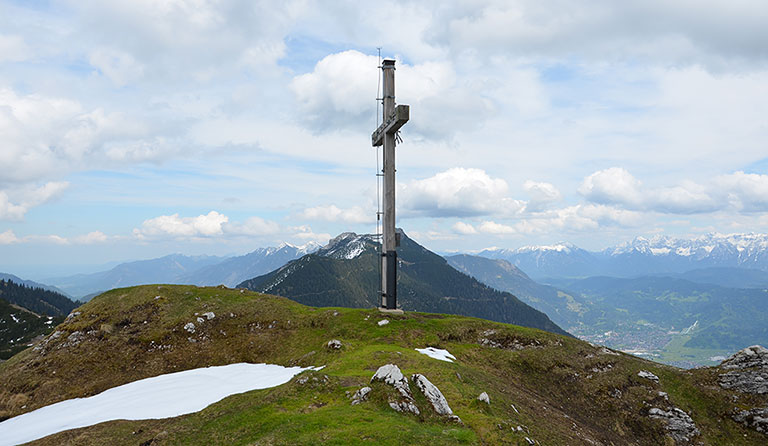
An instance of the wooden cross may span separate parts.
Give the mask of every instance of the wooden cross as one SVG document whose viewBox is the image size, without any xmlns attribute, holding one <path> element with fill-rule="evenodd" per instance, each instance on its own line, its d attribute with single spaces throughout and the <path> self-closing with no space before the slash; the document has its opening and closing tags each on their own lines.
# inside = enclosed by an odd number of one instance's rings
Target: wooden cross
<svg viewBox="0 0 768 446">
<path fill-rule="evenodd" d="M 381 281 L 382 299 L 381 308 L 389 310 L 397 310 L 397 256 L 396 247 L 399 245 L 395 231 L 395 155 L 396 133 L 409 119 L 409 105 L 395 105 L 395 86 L 394 82 L 395 60 L 386 59 L 382 62 L 383 82 L 383 122 L 372 134 L 372 146 L 383 146 L 383 174 L 384 180 L 383 213 L 384 217 L 381 259 Z"/>
</svg>

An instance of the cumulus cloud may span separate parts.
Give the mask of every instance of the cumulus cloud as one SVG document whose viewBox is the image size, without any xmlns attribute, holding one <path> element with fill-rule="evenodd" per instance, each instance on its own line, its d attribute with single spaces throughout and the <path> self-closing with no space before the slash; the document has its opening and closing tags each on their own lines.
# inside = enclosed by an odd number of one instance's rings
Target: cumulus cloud
<svg viewBox="0 0 768 446">
<path fill-rule="evenodd" d="M 101 231 L 92 231 L 92 232 L 79 236 L 73 238 L 72 242 L 76 244 L 91 244 L 102 243 L 107 241 L 109 237 Z"/>
<path fill-rule="evenodd" d="M 316 220 L 333 222 L 356 223 L 371 223 L 375 221 L 375 213 L 371 211 L 366 211 L 362 208 L 358 206 L 342 209 L 334 205 L 327 205 L 308 208 L 300 213 L 300 217 L 309 220 Z"/>
<path fill-rule="evenodd" d="M 373 96 L 379 78 L 377 57 L 351 50 L 326 56 L 316 64 L 312 72 L 296 76 L 290 84 L 305 121 L 314 131 L 321 132 L 351 127 L 368 129 L 375 117 L 376 107 Z M 457 83 L 457 77 L 450 62 L 446 61 L 435 62 L 427 61 L 413 66 L 402 62 L 397 63 L 396 86 L 398 103 L 406 103 L 412 106 L 412 121 L 408 125 L 408 132 L 434 139 L 449 139 L 456 131 L 474 128 L 493 111 L 494 106 L 491 101 L 480 96 L 470 85 L 462 86 Z"/>
<path fill-rule="evenodd" d="M 191 217 L 180 217 L 178 213 L 156 217 L 144 221 L 140 229 L 134 229 L 134 235 L 140 238 L 151 236 L 194 237 L 208 237 L 223 234 L 223 225 L 229 221 L 228 217 L 215 211 L 210 211 L 208 214 Z"/>
<path fill-rule="evenodd" d="M 147 134 L 147 128 L 142 124 L 119 113 L 108 113 L 101 109 L 86 110 L 79 102 L 63 98 L 49 97 L 36 94 L 20 95 L 8 88 L 0 88 L 0 144 L 4 148 L 0 153 L 0 164 L 15 167 L 0 172 L 0 184 L 34 182 L 75 169 L 98 166 L 125 159 L 109 151 L 135 141 L 141 141 Z M 146 156 L 139 161 L 148 160 Z"/>
<path fill-rule="evenodd" d="M 8 220 L 15 221 L 22 220 L 24 216 L 31 208 L 47 202 L 61 194 L 62 191 L 68 187 L 69 183 L 65 182 L 49 182 L 39 187 L 18 187 L 8 191 L 0 190 L 0 220 Z M 11 198 L 12 194 L 13 200 Z"/>
<path fill-rule="evenodd" d="M 552 203 L 559 201 L 561 198 L 561 193 L 555 186 L 550 183 L 542 182 L 537 182 L 530 180 L 526 180 L 523 185 L 524 190 L 529 194 L 530 199 L 526 207 L 528 211 L 535 211 L 545 208 Z"/>
<path fill-rule="evenodd" d="M 0 245 L 6 245 L 16 243 L 20 242 L 19 241 L 19 240 L 13 231 L 9 229 L 1 233 L 0 234 Z"/>
<path fill-rule="evenodd" d="M 177 213 L 170 215 L 164 215 L 145 220 L 140 227 L 133 230 L 133 237 L 140 240 L 177 239 L 185 240 L 204 239 L 214 239 L 227 241 L 265 237 L 280 237 L 284 240 L 291 239 L 302 241 L 315 241 L 321 243 L 327 242 L 330 238 L 330 234 L 314 232 L 311 227 L 306 225 L 296 226 L 286 226 L 254 215 L 242 222 L 230 221 L 229 217 L 216 211 L 211 212 L 192 217 L 182 217 Z"/>
<path fill-rule="evenodd" d="M 595 172 L 586 177 L 578 190 L 587 200 L 596 203 L 620 206 L 626 209 L 652 211 L 664 213 L 688 214 L 707 213 L 728 210 L 751 212 L 764 212 L 768 210 L 768 175 L 748 174 L 740 171 L 730 174 L 717 176 L 710 184 L 705 185 L 686 180 L 675 186 L 655 187 L 646 187 L 625 169 L 616 167 Z"/>
<path fill-rule="evenodd" d="M 467 235 L 476 234 L 477 230 L 470 224 L 465 222 L 460 221 L 453 224 L 452 228 L 455 232 L 460 234 Z"/>
<path fill-rule="evenodd" d="M 460 217 L 490 214 L 514 214 L 523 209 L 525 203 L 508 197 L 509 189 L 507 183 L 502 179 L 491 177 L 482 169 L 453 168 L 425 179 L 413 181 L 401 187 L 402 206 L 413 214 L 440 217 Z"/>
</svg>

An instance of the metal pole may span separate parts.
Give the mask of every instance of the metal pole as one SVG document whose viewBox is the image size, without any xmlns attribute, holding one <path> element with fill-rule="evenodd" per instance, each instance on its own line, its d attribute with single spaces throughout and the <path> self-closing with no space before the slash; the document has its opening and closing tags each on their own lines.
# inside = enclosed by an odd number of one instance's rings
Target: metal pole
<svg viewBox="0 0 768 446">
<path fill-rule="evenodd" d="M 383 167 L 384 181 L 383 196 L 383 211 L 384 215 L 382 249 L 382 307 L 389 309 L 397 309 L 397 262 L 395 224 L 395 132 L 388 132 L 384 134 Z M 382 62 L 383 80 L 383 117 L 384 123 L 392 115 L 395 109 L 395 85 L 394 81 L 395 61 L 387 59 Z"/>
</svg>

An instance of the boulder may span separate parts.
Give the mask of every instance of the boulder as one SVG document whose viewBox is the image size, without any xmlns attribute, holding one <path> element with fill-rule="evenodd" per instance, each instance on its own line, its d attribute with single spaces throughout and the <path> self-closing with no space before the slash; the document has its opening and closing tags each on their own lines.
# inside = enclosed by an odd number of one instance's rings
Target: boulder
<svg viewBox="0 0 768 446">
<path fill-rule="evenodd" d="M 670 437 L 675 441 L 675 444 L 688 444 L 694 436 L 701 434 L 690 416 L 679 408 L 674 407 L 668 411 L 658 408 L 651 408 L 649 411 L 649 416 L 655 419 L 659 419 L 665 423 L 665 428 L 668 432 Z"/>
<path fill-rule="evenodd" d="M 412 375 L 412 380 L 431 405 L 437 414 L 442 416 L 446 416 L 456 421 L 461 421 L 458 416 L 454 415 L 445 398 L 441 391 L 423 375 L 419 374 Z"/>
<path fill-rule="evenodd" d="M 327 348 L 334 350 L 338 350 L 342 348 L 342 344 L 340 340 L 334 339 L 331 340 L 327 342 Z"/>
<path fill-rule="evenodd" d="M 380 381 L 392 386 L 397 390 L 401 397 L 399 401 L 390 401 L 388 405 L 398 412 L 410 412 L 416 414 L 420 414 L 419 409 L 415 406 L 408 382 L 407 378 L 403 375 L 398 366 L 390 363 L 380 367 L 371 379 L 371 382 Z"/>
<path fill-rule="evenodd" d="M 486 392 L 482 392 L 477 398 L 477 400 L 485 403 L 489 405 L 490 405 L 490 400 L 488 395 Z"/>
<path fill-rule="evenodd" d="M 720 367 L 729 371 L 719 376 L 718 380 L 721 387 L 734 390 L 745 393 L 756 394 L 768 394 L 768 349 L 758 345 L 755 345 L 739 351 L 721 363 Z"/>
<path fill-rule="evenodd" d="M 642 370 L 637 373 L 639 377 L 650 380 L 656 383 L 659 383 L 659 379 L 656 375 L 651 372 L 643 370 Z"/>
</svg>

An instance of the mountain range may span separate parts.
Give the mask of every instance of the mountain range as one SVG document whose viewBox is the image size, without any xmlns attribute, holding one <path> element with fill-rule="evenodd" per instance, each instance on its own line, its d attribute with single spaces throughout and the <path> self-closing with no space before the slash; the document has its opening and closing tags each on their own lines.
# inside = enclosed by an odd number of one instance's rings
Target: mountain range
<svg viewBox="0 0 768 446">
<path fill-rule="evenodd" d="M 548 279 L 548 284 L 537 283 L 508 261 L 467 255 L 447 256 L 449 264 L 491 286 L 512 293 L 526 303 L 547 314 L 556 323 L 578 337 L 600 344 L 653 358 L 660 361 L 686 367 L 712 364 L 721 356 L 727 356 L 747 344 L 768 344 L 768 291 L 763 288 L 739 288 L 714 284 L 710 277 L 724 278 L 728 275 L 706 275 L 707 270 L 697 270 L 679 275 L 702 280 L 701 284 L 679 277 L 669 277 L 661 275 L 624 278 L 597 276 L 581 279 Z M 746 274 L 733 274 L 735 280 L 752 278 L 755 284 L 761 277 L 755 270 L 735 270 Z"/>
<path fill-rule="evenodd" d="M 303 256 L 270 273 L 242 282 L 238 287 L 266 293 L 284 296 L 306 305 L 363 308 L 378 307 L 382 301 L 378 292 L 379 270 L 379 245 L 373 236 L 344 233 L 330 241 L 327 245 L 313 254 Z M 444 258 L 428 250 L 408 237 L 402 232 L 401 245 L 398 249 L 398 301 L 404 310 L 466 315 L 541 329 L 562 334 L 567 334 L 545 315 L 526 304 L 510 293 L 496 290 L 451 267 Z"/>
<path fill-rule="evenodd" d="M 50 283 L 85 302 L 98 293 L 115 288 L 155 283 L 178 284 L 192 284 L 201 286 L 222 284 L 228 286 L 233 286 L 244 280 L 273 270 L 296 258 L 318 249 L 319 245 L 312 242 L 303 246 L 296 246 L 285 243 L 277 247 L 261 248 L 245 255 L 230 257 L 204 256 L 190 256 L 174 254 L 154 259 L 122 263 L 107 271 L 46 279 L 45 282 Z"/>
<path fill-rule="evenodd" d="M 599 275 L 625 277 L 664 273 L 683 273 L 691 270 L 709 268 L 743 268 L 768 272 L 768 234 L 733 234 L 727 235 L 711 233 L 692 239 L 683 239 L 658 236 L 651 238 L 638 237 L 628 242 L 596 252 L 590 252 L 567 242 L 542 246 L 528 246 L 516 249 L 491 248 L 478 252 L 480 256 L 496 259 L 506 259 L 535 279 L 546 277 L 585 277 Z"/>
</svg>

